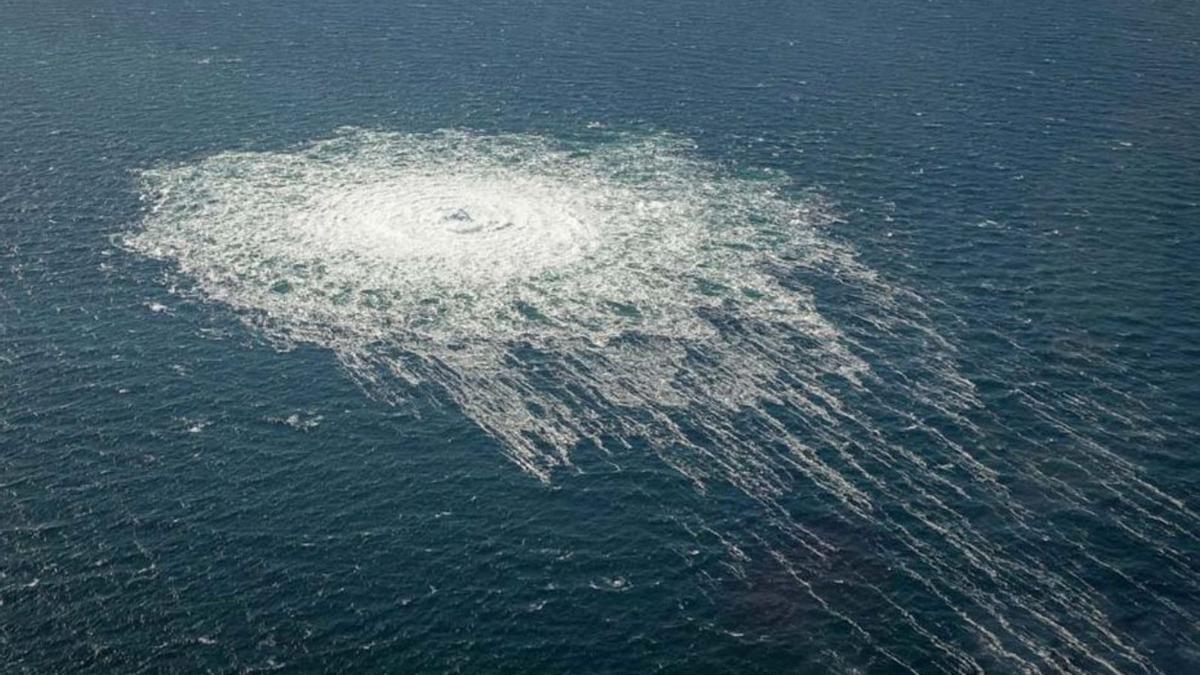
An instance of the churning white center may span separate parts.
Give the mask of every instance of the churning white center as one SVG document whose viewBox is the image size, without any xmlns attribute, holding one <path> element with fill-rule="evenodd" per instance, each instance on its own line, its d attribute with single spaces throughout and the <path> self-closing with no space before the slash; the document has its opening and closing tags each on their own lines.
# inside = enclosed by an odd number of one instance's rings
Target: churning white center
<svg viewBox="0 0 1200 675">
<path fill-rule="evenodd" d="M 400 397 L 417 381 L 437 386 L 528 472 L 547 482 L 584 446 L 619 461 L 621 451 L 649 452 L 702 487 L 721 480 L 761 504 L 759 515 L 780 537 L 766 546 L 835 619 L 866 636 L 816 585 L 835 546 L 789 514 L 788 498 L 803 485 L 837 523 L 867 523 L 910 581 L 944 601 L 996 658 L 1025 670 L 1062 667 L 1039 642 L 1046 629 L 1089 666 L 1131 662 L 1150 669 L 1141 653 L 1121 641 L 1089 585 L 1029 558 L 1011 555 L 977 528 L 955 503 L 985 504 L 1027 532 L 1037 532 L 1036 516 L 1014 499 L 994 468 L 1034 482 L 1046 495 L 1062 493 L 1062 483 L 1045 475 L 1034 458 L 994 452 L 969 415 L 982 409 L 971 383 L 956 370 L 953 346 L 935 331 L 922 299 L 879 278 L 818 226 L 831 219 L 819 197 L 799 196 L 776 174 L 742 176 L 698 157 L 689 143 L 670 136 L 612 136 L 601 142 L 570 144 L 533 135 L 486 136 L 457 132 L 410 135 L 349 130 L 332 139 L 281 152 L 233 152 L 142 173 L 148 216 L 127 244 L 145 255 L 172 260 L 205 296 L 228 304 L 277 342 L 309 342 L 329 348 L 373 391 Z M 1117 523 L 1152 547 L 1170 551 L 1156 533 L 1198 518 L 1139 477 L 1132 467 L 1094 443 L 1071 455 L 1072 466 L 1121 491 L 1136 507 Z M 936 631 L 903 612 L 910 629 L 928 637 L 964 670 L 984 670 L 969 651 L 934 636 Z M 819 310 L 813 291 L 816 284 L 853 308 L 840 329 Z M 736 540 L 759 540 L 761 530 L 719 532 L 704 524 L 741 560 Z M 1036 400 L 1036 412 L 1066 430 L 1070 416 Z M 1067 491 L 1061 500 L 1084 511 L 1094 506 L 1084 495 Z M 898 609 L 902 602 L 875 588 Z"/>
</svg>

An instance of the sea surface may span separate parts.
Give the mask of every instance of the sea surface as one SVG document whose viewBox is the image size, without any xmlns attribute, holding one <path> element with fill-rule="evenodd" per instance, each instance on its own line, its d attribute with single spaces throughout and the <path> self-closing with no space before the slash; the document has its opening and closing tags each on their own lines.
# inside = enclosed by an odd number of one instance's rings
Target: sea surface
<svg viewBox="0 0 1200 675">
<path fill-rule="evenodd" d="M 978 3 L 944 0 L 517 1 L 4 0 L 0 5 L 0 672 L 867 673 L 1200 673 L 1200 4 L 1172 0 Z"/>
</svg>

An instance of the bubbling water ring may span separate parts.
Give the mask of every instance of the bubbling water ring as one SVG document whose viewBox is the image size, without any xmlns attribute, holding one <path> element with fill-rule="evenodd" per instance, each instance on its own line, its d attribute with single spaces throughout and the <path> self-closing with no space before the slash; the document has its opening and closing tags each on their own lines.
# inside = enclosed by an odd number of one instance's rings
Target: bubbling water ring
<svg viewBox="0 0 1200 675">
<path fill-rule="evenodd" d="M 196 162 L 148 169 L 140 176 L 147 217 L 125 242 L 136 252 L 172 262 L 204 296 L 227 304 L 280 344 L 313 343 L 330 349 L 373 390 L 400 396 L 411 383 L 431 383 L 494 439 L 515 465 L 549 483 L 583 445 L 612 456 L 641 447 L 703 489 L 719 481 L 757 502 L 766 529 L 718 534 L 736 561 L 743 557 L 735 541 L 761 543 L 827 614 L 900 666 L 908 664 L 839 607 L 840 586 L 821 586 L 835 544 L 790 513 L 799 488 L 839 522 L 868 528 L 897 575 L 973 636 L 975 647 L 964 647 L 944 625 L 921 622 L 884 583 L 863 578 L 856 582 L 901 626 L 959 672 L 1001 662 L 1018 670 L 1154 668 L 1105 616 L 1103 593 L 1078 576 L 1063 575 L 1033 555 L 1012 552 L 979 530 L 959 504 L 982 505 L 1031 541 L 1055 538 L 997 476 L 1014 476 L 1150 550 L 1163 550 L 1162 564 L 1194 588 L 1198 573 L 1168 544 L 1192 533 L 1198 517 L 1145 481 L 1132 466 L 1073 428 L 1080 447 L 1070 460 L 1101 489 L 1120 483 L 1121 510 L 1101 514 L 1081 491 L 1066 491 L 1030 457 L 995 451 L 976 421 L 1003 426 L 956 368 L 954 347 L 935 330 L 921 298 L 882 279 L 822 228 L 834 218 L 822 199 L 791 190 L 783 177 L 768 172 L 745 177 L 698 156 L 689 142 L 675 137 L 614 135 L 599 142 L 571 144 L 535 135 L 400 134 L 347 130 L 334 138 L 279 152 L 225 152 Z M 838 289 L 855 304 L 838 325 L 818 304 L 816 283 Z M 1029 408 L 1058 429 L 1069 429 L 1064 406 L 1081 406 L 1079 397 L 1063 402 L 1031 400 Z M 1195 615 L 1146 591 L 1173 621 L 1196 622 Z"/>
</svg>

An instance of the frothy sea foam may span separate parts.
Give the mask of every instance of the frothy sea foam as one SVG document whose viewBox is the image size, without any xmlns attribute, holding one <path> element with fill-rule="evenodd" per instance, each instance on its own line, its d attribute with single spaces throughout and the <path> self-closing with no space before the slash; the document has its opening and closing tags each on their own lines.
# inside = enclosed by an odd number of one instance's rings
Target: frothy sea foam
<svg viewBox="0 0 1200 675">
<path fill-rule="evenodd" d="M 821 202 L 793 202 L 779 195 L 780 178 L 736 179 L 688 155 L 687 142 L 664 136 L 571 149 L 537 136 L 480 136 L 459 132 L 412 136 L 352 131 L 291 153 L 225 153 L 194 164 L 147 171 L 142 177 L 152 213 L 129 244 L 144 254 L 174 260 L 210 297 L 254 313 L 268 333 L 279 340 L 312 342 L 333 348 L 363 376 L 375 377 L 381 358 L 393 374 L 408 382 L 432 382 L 442 387 L 527 470 L 545 481 L 555 467 L 570 463 L 570 450 L 580 439 L 648 432 L 685 440 L 663 420 L 633 418 L 686 406 L 728 411 L 787 393 L 775 382 L 789 335 L 811 336 L 806 361 L 838 377 L 858 378 L 867 367 L 839 341 L 836 329 L 820 316 L 809 293 L 781 282 L 779 267 L 832 266 L 841 274 L 868 277 L 845 250 L 820 237 L 816 228 L 830 216 Z M 510 365 L 515 347 L 558 356 L 562 387 L 552 391 L 534 383 L 539 374 Z M 733 318 L 755 327 L 752 334 L 720 327 Z"/>
<path fill-rule="evenodd" d="M 1027 425 L 1063 439 L 1055 451 L 1074 478 L 1064 483 L 1028 448 L 997 448 L 987 429 L 1007 429 L 1021 440 L 1027 432 L 985 408 L 973 384 L 958 371 L 955 346 L 935 330 L 924 299 L 881 278 L 825 230 L 835 215 L 819 194 L 798 192 L 780 174 L 741 174 L 699 157 L 689 141 L 666 135 L 610 135 L 599 141 L 569 143 L 535 135 L 400 134 L 347 130 L 333 138 L 280 152 L 226 152 L 196 162 L 148 169 L 140 177 L 148 215 L 126 242 L 135 252 L 172 262 L 206 297 L 225 303 L 280 344 L 311 343 L 330 348 L 373 393 L 400 398 L 415 384 L 433 385 L 492 437 L 515 464 L 545 482 L 569 467 L 582 448 L 609 456 L 648 450 L 704 490 L 717 483 L 732 486 L 761 506 L 763 529 L 719 532 L 703 522 L 684 525 L 725 545 L 740 570 L 746 545 L 765 549 L 817 608 L 897 667 L 916 667 L 896 646 L 919 642 L 951 670 L 1155 670 L 1154 663 L 1111 622 L 1105 588 L 1122 583 L 1158 615 L 1194 627 L 1196 615 L 1127 574 L 1076 535 L 1047 525 L 1019 494 L 1036 495 L 1042 507 L 1066 510 L 1157 555 L 1164 575 L 1193 590 L 1200 573 L 1181 551 L 1195 542 L 1199 518 L 1104 445 L 1106 439 L 1071 422 L 1110 415 L 1155 433 L 1149 415 L 1027 385 L 1013 390 Z M 838 530 L 872 532 L 868 546 L 896 578 L 873 578 L 852 567 L 830 574 L 839 545 L 790 512 L 787 500 L 802 489 Z M 874 635 L 855 620 L 846 578 L 905 638 Z M 1037 553 L 1048 541 L 1075 551 L 1085 567 L 1062 570 Z M 920 595 L 945 621 L 932 622 L 909 610 L 899 587 Z M 818 287 L 854 308 L 836 323 L 817 300 Z M 1005 523 L 1007 538 L 1029 545 L 1015 549 L 977 526 L 980 520 Z M 997 381 L 1020 380 L 1022 364 L 995 364 Z"/>
</svg>

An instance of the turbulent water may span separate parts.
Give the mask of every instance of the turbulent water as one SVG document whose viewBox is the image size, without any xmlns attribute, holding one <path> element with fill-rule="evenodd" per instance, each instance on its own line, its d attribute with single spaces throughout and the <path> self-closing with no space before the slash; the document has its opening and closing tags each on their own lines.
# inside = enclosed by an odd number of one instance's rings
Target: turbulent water
<svg viewBox="0 0 1200 675">
<path fill-rule="evenodd" d="M 1155 557 L 1160 571 L 1195 589 L 1200 565 L 1184 553 L 1200 533 L 1200 518 L 1069 419 L 1074 415 L 1115 418 L 1152 436 L 1155 423 L 1132 403 L 1115 410 L 1079 395 L 1020 393 L 1030 412 L 1063 432 L 1068 441 L 1055 458 L 1077 473 L 1070 484 L 1031 461 L 989 446 L 980 424 L 997 423 L 955 365 L 955 350 L 925 315 L 926 300 L 881 278 L 823 231 L 838 220 L 836 208 L 766 172 L 749 177 L 695 157 L 691 143 L 671 136 L 608 135 L 602 141 L 567 143 L 540 136 L 446 132 L 418 135 L 345 130 L 339 136 L 280 152 L 227 152 L 196 162 L 148 169 L 140 177 L 149 215 L 126 244 L 140 253 L 173 261 L 203 296 L 230 305 L 282 347 L 309 342 L 331 349 L 369 391 L 397 402 L 429 383 L 495 439 L 514 464 L 549 483 L 580 451 L 601 453 L 617 467 L 630 452 L 650 452 L 704 490 L 714 480 L 730 484 L 758 503 L 767 527 L 719 533 L 734 560 L 745 555 L 736 541 L 757 538 L 821 609 L 870 641 L 836 593 L 814 587 L 839 546 L 794 517 L 780 498 L 810 484 L 831 506 L 836 522 L 877 525 L 900 573 L 974 633 L 986 661 L 941 636 L 939 627 L 910 613 L 902 598 L 867 579 L 857 579 L 956 667 L 1056 668 L 1117 671 L 1153 665 L 1101 609 L 1101 586 L 1007 547 L 971 522 L 967 512 L 984 508 L 1006 521 L 1007 535 L 1032 544 L 1064 536 L 1040 526 L 1040 509 L 1071 509 L 1118 531 L 1124 540 Z M 853 302 L 857 328 L 844 329 L 823 315 L 808 284 L 814 278 L 837 284 Z M 1126 576 L 1169 619 L 1196 627 L 1197 615 Z M 1120 578 L 1125 575 L 1105 555 L 1078 545 L 1077 555 Z M 898 361 L 855 337 L 864 329 L 906 354 Z M 1043 494 L 1035 507 L 1014 497 L 1013 475 Z M 907 441 L 895 441 L 886 426 L 900 420 Z M 882 649 L 894 666 L 914 670 L 900 655 Z"/>
<path fill-rule="evenodd" d="M 688 143 L 671 137 L 619 138 L 597 147 L 565 147 L 535 135 L 487 137 L 455 132 L 426 136 L 351 132 L 287 153 L 221 154 L 197 164 L 153 169 L 142 176 L 151 216 L 129 243 L 136 251 L 176 260 L 206 295 L 244 310 L 281 342 L 308 341 L 332 348 L 358 375 L 390 392 L 388 380 L 435 383 L 503 445 L 517 464 L 546 481 L 583 438 L 603 449 L 605 437 L 622 444 L 630 436 L 649 435 L 657 453 L 698 480 L 722 465 L 755 484 L 772 485 L 768 472 L 755 471 L 762 451 L 740 452 L 725 419 L 769 401 L 816 406 L 836 398 L 819 383 L 826 376 L 857 380 L 869 370 L 815 306 L 810 293 L 779 278 L 785 270 L 801 267 L 871 289 L 881 323 L 900 320 L 886 311 L 895 294 L 818 231 L 832 216 L 818 200 L 794 203 L 778 194 L 780 179 L 737 179 L 687 155 Z M 671 413 L 690 413 L 705 441 L 693 440 Z M 714 442 L 729 446 L 730 455 L 712 467 L 704 460 Z M 845 481 L 829 478 L 852 499 L 861 498 Z"/>
<path fill-rule="evenodd" d="M 1200 10 L 1188 3 L 1009 3 L 705 0 L 687 3 L 313 1 L 0 2 L 0 673 L 74 672 L 847 673 L 1200 673 L 1200 266 L 1200 90 L 1191 85 L 1200 55 Z"/>
</svg>

